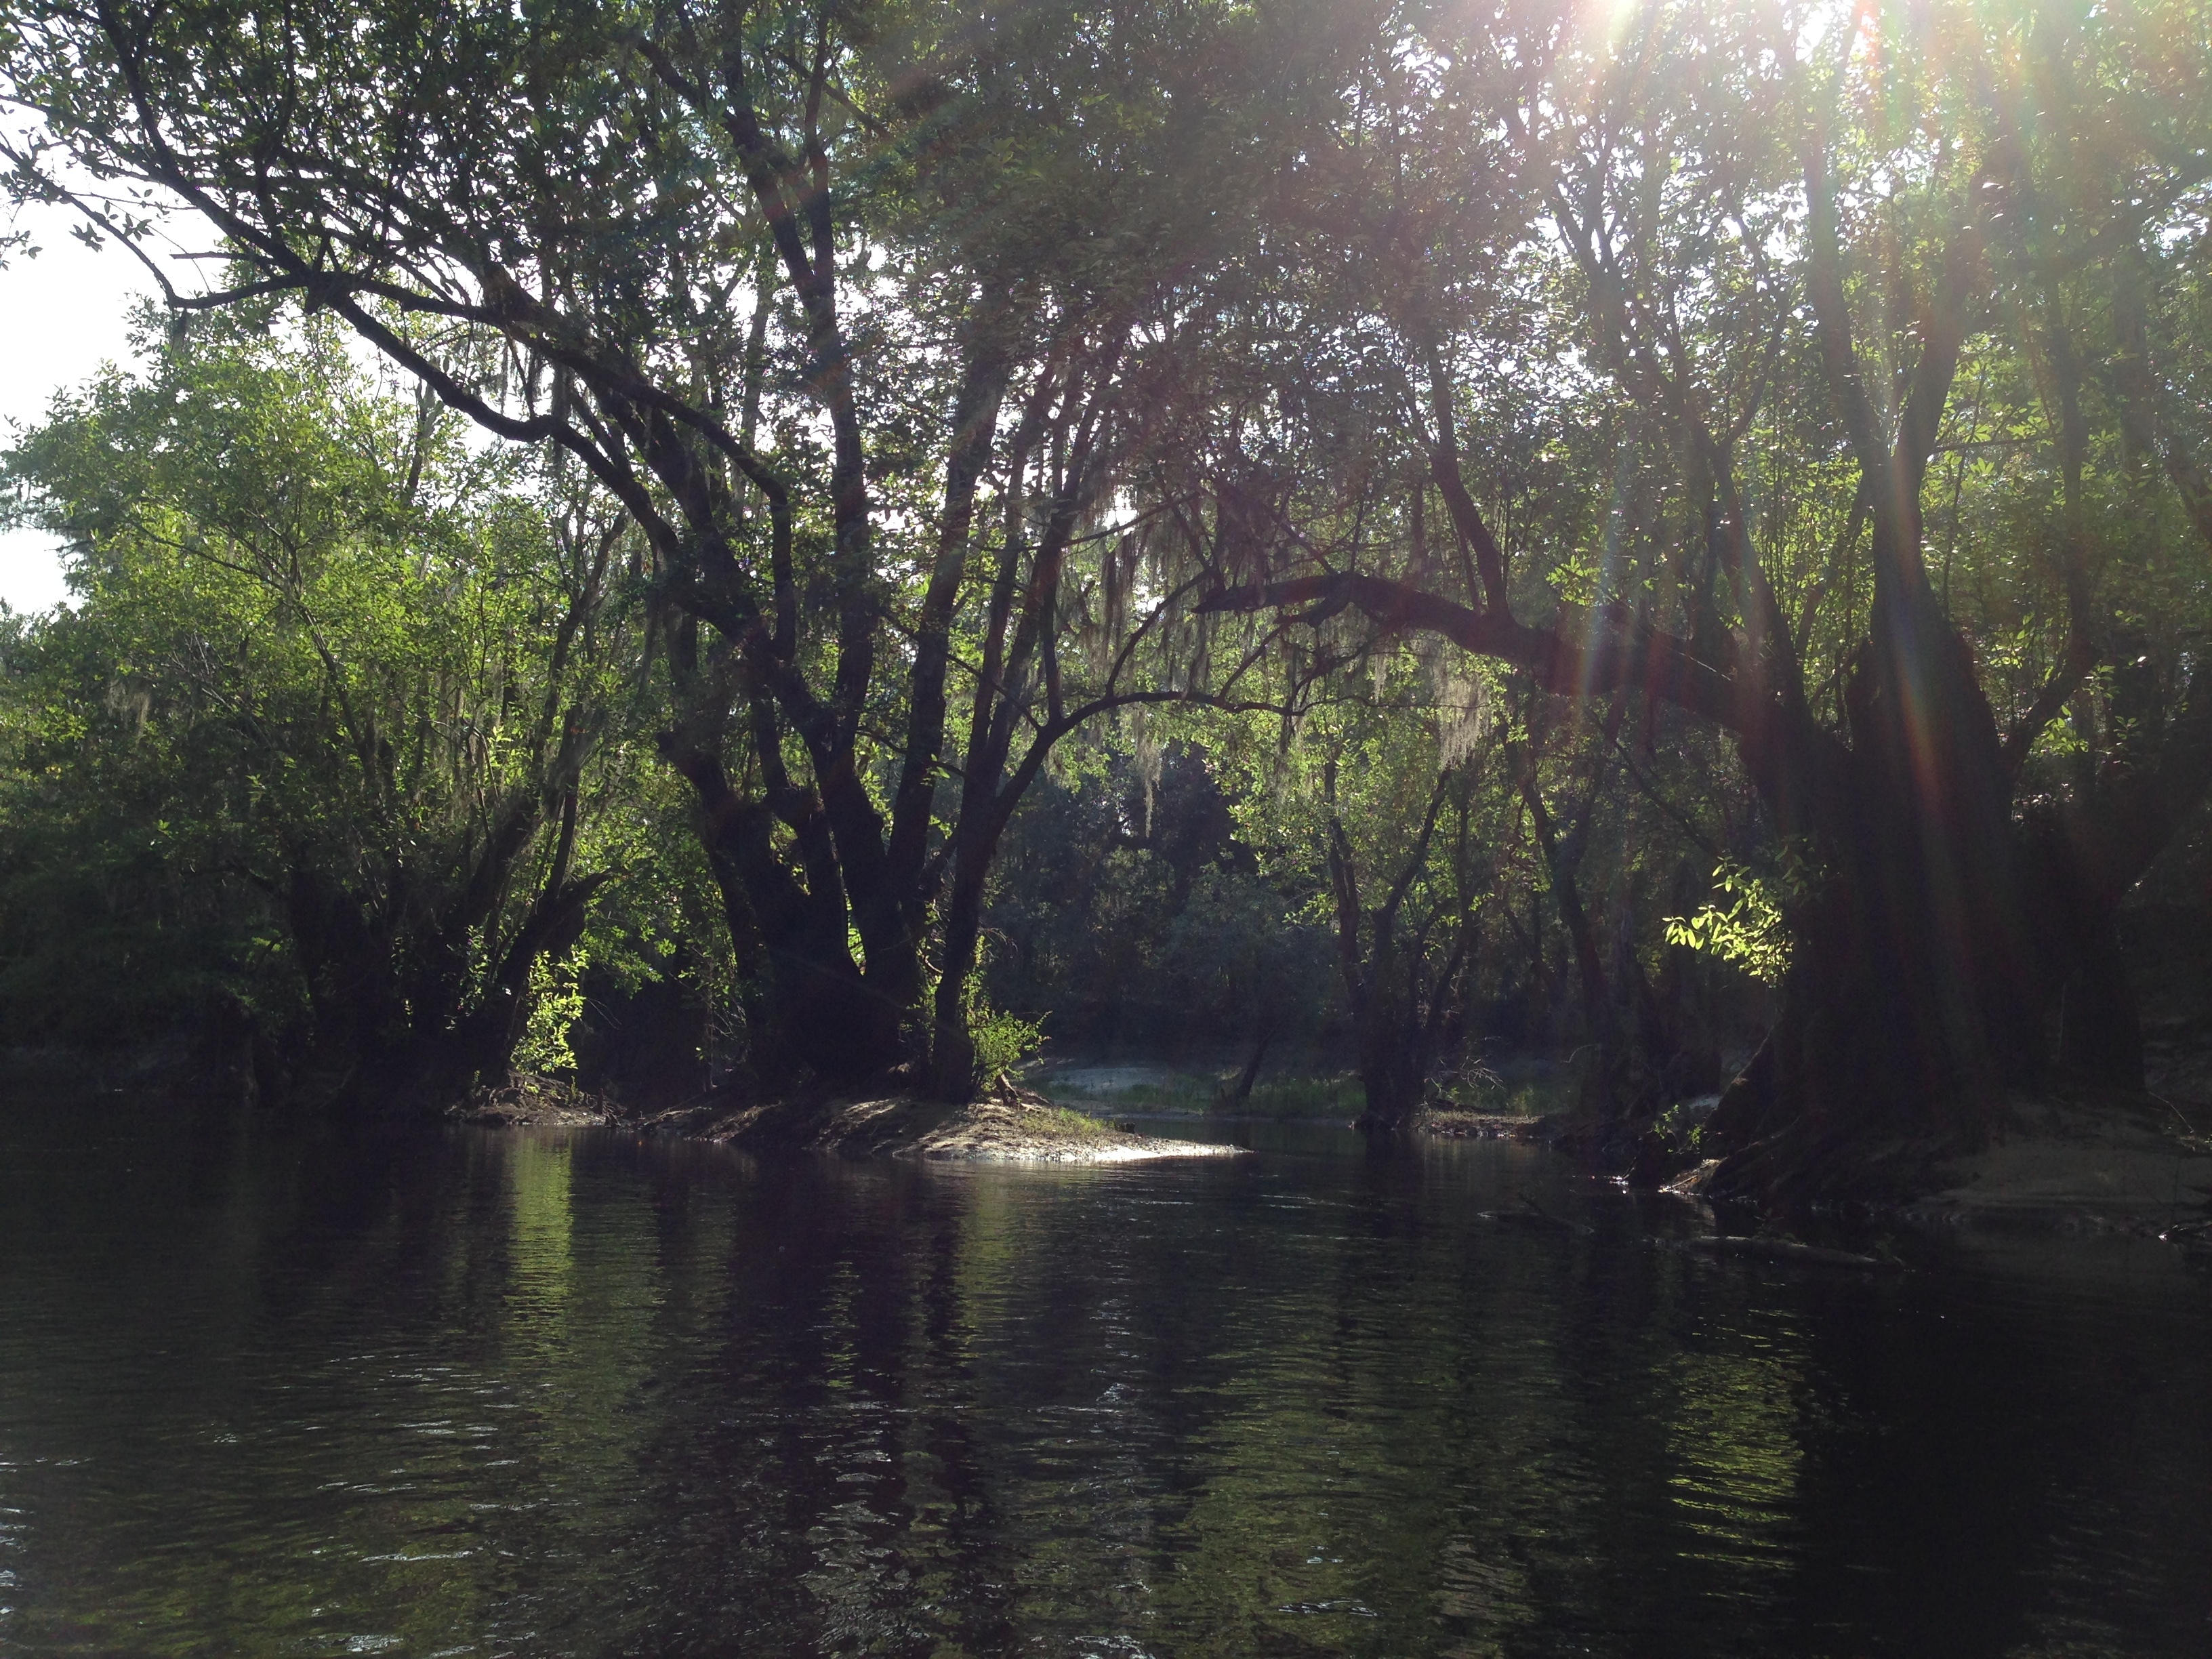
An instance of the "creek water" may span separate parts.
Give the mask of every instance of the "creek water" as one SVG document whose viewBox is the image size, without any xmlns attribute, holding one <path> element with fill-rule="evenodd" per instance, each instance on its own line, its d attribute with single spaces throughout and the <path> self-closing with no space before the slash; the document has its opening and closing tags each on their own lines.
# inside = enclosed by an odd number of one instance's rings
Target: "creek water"
<svg viewBox="0 0 2212 1659">
<path fill-rule="evenodd" d="M 1253 1158 L 1062 1170 L 777 1162 L 611 1133 L 478 1133 L 343 1139 L 0 1102 L 0 1651 L 189 1655 L 2203 1655 L 2212 1651 L 2212 1281 L 2152 1241 L 2078 1239 L 1942 1243 L 1924 1271 L 1889 1278 L 1687 1256 L 1650 1243 L 1686 1219 L 1524 1148 L 1449 1144 L 1380 1160 L 1340 1131 L 1252 1129 Z"/>
</svg>

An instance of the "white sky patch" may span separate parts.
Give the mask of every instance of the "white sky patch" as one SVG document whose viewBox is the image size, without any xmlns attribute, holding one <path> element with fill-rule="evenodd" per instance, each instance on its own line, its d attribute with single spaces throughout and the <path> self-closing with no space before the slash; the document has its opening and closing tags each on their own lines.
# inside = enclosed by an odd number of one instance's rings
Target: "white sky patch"
<svg viewBox="0 0 2212 1659">
<path fill-rule="evenodd" d="M 9 446 L 45 416 L 56 393 L 83 385 L 107 362 L 128 363 L 131 355 L 128 335 L 131 313 L 154 286 L 144 270 L 127 252 L 111 246 L 94 252 L 68 234 L 72 216 L 64 210 L 33 204 L 23 208 L 11 228 L 28 232 L 41 251 L 35 258 L 18 252 L 0 270 L 0 447 Z M 18 613 L 46 610 L 66 600 L 58 539 L 38 531 L 0 530 L 0 599 Z"/>
</svg>

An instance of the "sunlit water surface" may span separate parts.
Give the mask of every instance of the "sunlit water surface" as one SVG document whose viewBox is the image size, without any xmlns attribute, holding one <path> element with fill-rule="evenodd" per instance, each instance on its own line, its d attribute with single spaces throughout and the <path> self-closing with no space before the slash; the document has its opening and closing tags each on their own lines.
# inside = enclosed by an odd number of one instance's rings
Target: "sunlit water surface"
<svg viewBox="0 0 2212 1659">
<path fill-rule="evenodd" d="M 1894 1279 L 1695 1260 L 1650 1245 L 1674 1218 L 1529 1151 L 1477 1144 L 1378 1162 L 1337 1132 L 1276 1133 L 1248 1160 L 1058 1171 L 777 1163 L 611 1133 L 469 1133 L 336 1143 L 214 1123 L 100 1119 L 21 1101 L 0 1103 L 0 1650 L 112 1655 L 2202 1655 L 2212 1652 L 2212 1285 L 2152 1242 L 2080 1241 L 1948 1248 L 1935 1270 Z M 1486 1218 L 1529 1200 L 1594 1232 Z"/>
</svg>

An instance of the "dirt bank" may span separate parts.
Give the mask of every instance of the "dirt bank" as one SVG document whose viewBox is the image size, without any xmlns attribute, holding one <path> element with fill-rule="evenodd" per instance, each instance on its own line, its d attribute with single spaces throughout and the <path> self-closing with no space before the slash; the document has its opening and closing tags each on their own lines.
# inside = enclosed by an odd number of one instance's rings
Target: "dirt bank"
<svg viewBox="0 0 2212 1659">
<path fill-rule="evenodd" d="M 992 1164 L 1100 1164 L 1157 1158 L 1237 1156 L 1243 1149 L 1141 1135 L 1052 1103 L 1043 1097 L 1003 1084 L 979 1100 L 957 1107 L 901 1092 L 875 1097 L 750 1104 L 714 1121 L 673 1125 L 684 1133 L 753 1147 L 826 1152 L 853 1158 L 885 1157 Z"/>
<path fill-rule="evenodd" d="M 1054 1104 L 1042 1096 L 1003 1084 L 979 1100 L 957 1107 L 898 1091 L 854 1097 L 821 1095 L 749 1103 L 711 1097 L 647 1117 L 636 1119 L 573 1095 L 510 1088 L 473 1102 L 463 1120 L 495 1127 L 530 1125 L 567 1127 L 611 1123 L 762 1150 L 830 1152 L 849 1158 L 900 1158 L 945 1162 L 1070 1165 L 1115 1164 L 1149 1159 L 1239 1156 L 1243 1148 L 1142 1135 Z"/>
</svg>

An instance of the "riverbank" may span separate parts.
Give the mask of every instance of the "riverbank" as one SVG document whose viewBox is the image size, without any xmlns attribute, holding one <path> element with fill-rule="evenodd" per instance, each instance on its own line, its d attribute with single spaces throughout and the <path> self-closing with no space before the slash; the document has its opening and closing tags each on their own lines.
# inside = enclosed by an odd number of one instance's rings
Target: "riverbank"
<svg viewBox="0 0 2212 1659">
<path fill-rule="evenodd" d="M 2151 1235 L 2196 1248 L 2212 1248 L 2212 1143 L 2187 1115 L 2157 1097 L 2088 1094 L 2014 1097 L 1990 1143 L 1970 1152 L 1936 1142 L 1888 1144 L 1857 1180 L 1840 1170 L 1832 1185 L 1844 1206 L 1922 1225 Z M 1060 1103 L 1041 1092 L 1005 1082 L 970 1104 L 954 1106 L 896 1091 L 847 1097 L 814 1095 L 756 1103 L 712 1096 L 670 1110 L 640 1117 L 564 1086 L 519 1079 L 502 1090 L 480 1093 L 456 1116 L 487 1127 L 582 1127 L 617 1123 L 653 1133 L 768 1151 L 826 1152 L 846 1158 L 1024 1164 L 1109 1164 L 1149 1159 L 1234 1157 L 1242 1150 L 1227 1145 L 1144 1134 L 1133 1125 Z M 1547 1147 L 1584 1165 L 1625 1166 L 1637 1149 L 1616 1125 L 1595 1126 L 1566 1113 L 1537 1116 L 1441 1106 L 1426 1110 L 1413 1127 L 1417 1139 L 1513 1140 Z M 1666 1184 L 1666 1191 L 1698 1200 L 1719 1161 L 1705 1160 Z"/>
<path fill-rule="evenodd" d="M 1155 1159 L 1243 1156 L 1242 1147 L 1146 1135 L 1055 1103 L 1039 1093 L 1003 1082 L 973 1102 L 955 1105 L 897 1091 L 849 1097 L 818 1094 L 747 1103 L 716 1095 L 645 1117 L 624 1116 L 606 1103 L 520 1080 L 505 1089 L 479 1096 L 455 1116 L 486 1127 L 575 1127 L 620 1123 L 647 1131 L 763 1151 L 825 1152 L 852 1158 L 911 1158 L 938 1162 L 1072 1165 L 1119 1164 Z"/>
<path fill-rule="evenodd" d="M 1415 1133 L 1441 1139 L 1506 1139 L 1545 1144 L 1552 1119 L 1508 1113 L 1489 1112 L 1448 1106 L 1428 1108 L 1414 1120 Z"/>
<path fill-rule="evenodd" d="M 1867 1169 L 1836 1174 L 1837 1200 L 1844 1207 L 1912 1224 L 2033 1232 L 2124 1233 L 2212 1251 L 2212 1109 L 2191 1098 L 2080 1091 L 2014 1096 L 1987 1145 L 1969 1150 L 1929 1142 L 1858 1148 Z M 1079 1095 L 1081 1110 L 1030 1088 L 1005 1084 L 976 1102 L 956 1108 L 893 1090 L 848 1097 L 808 1096 L 761 1103 L 711 1095 L 671 1110 L 643 1115 L 559 1081 L 519 1078 L 473 1096 L 447 1119 L 490 1127 L 619 1127 L 763 1150 L 826 1152 L 847 1158 L 1049 1165 L 1106 1164 L 1157 1159 L 1235 1157 L 1242 1149 L 1215 1142 L 1146 1134 Z M 64 1091 L 94 1101 L 178 1091 L 181 1065 L 173 1055 L 85 1056 L 55 1049 L 0 1049 L 0 1085 Z M 1571 1116 L 1437 1106 L 1415 1123 L 1416 1139 L 1510 1139 L 1549 1147 L 1580 1165 L 1618 1171 L 1635 1151 L 1632 1143 L 1597 1145 L 1588 1124 Z M 1696 1200 L 1717 1164 L 1708 1160 L 1668 1184 L 1680 1195 Z"/>
<path fill-rule="evenodd" d="M 2212 1140 L 2177 1108 L 2157 1097 L 2019 1097 L 2009 1103 L 2006 1127 L 1988 1146 L 1936 1165 L 1937 1185 L 1911 1207 L 1923 1218 L 1948 1224 L 2127 1232 L 2191 1243 L 2212 1237 Z"/>
<path fill-rule="evenodd" d="M 2079 1093 L 2014 1095 L 1985 1142 L 1972 1147 L 1935 1139 L 1856 1143 L 1850 1165 L 1823 1175 L 1809 1212 L 1848 1214 L 1921 1226 L 2055 1234 L 2116 1234 L 2158 1238 L 2196 1251 L 2212 1248 L 2212 1143 L 2179 1109 L 2159 1097 L 2084 1091 Z M 1667 1183 L 1661 1190 L 1701 1202 L 1723 1161 L 1707 1158 Z"/>
</svg>

